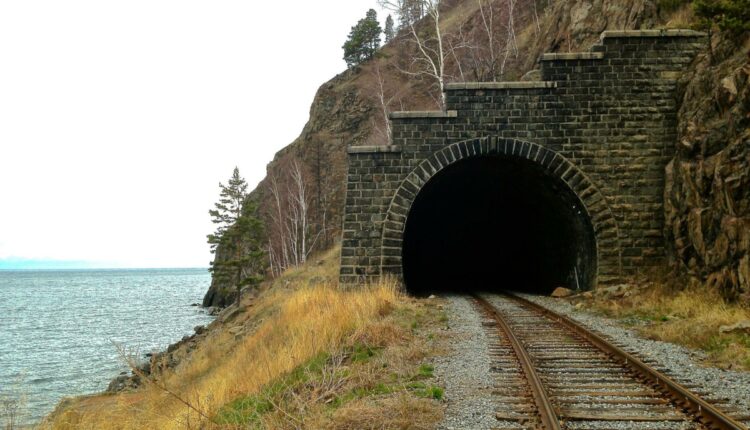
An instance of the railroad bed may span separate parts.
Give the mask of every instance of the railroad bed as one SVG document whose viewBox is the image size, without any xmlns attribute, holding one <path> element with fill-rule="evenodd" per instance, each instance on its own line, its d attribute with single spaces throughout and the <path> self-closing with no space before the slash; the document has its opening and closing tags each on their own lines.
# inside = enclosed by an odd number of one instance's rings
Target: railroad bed
<svg viewBox="0 0 750 430">
<path fill-rule="evenodd" d="M 728 399 L 702 398 L 691 390 L 694 386 L 674 380 L 615 345 L 564 316 L 555 313 L 534 303 L 513 295 L 474 296 L 474 302 L 484 319 L 482 323 L 491 341 L 490 347 L 495 387 L 492 393 L 496 406 L 497 429 L 588 429 L 592 430 L 689 429 L 749 429 L 750 416 L 740 416 Z"/>
</svg>

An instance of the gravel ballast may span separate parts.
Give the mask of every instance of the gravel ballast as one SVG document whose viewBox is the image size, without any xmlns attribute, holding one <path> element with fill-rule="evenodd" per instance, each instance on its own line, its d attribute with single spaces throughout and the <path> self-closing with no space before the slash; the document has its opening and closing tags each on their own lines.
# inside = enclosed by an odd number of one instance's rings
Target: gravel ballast
<svg viewBox="0 0 750 430">
<path fill-rule="evenodd" d="M 447 339 L 448 354 L 436 357 L 434 373 L 438 384 L 445 388 L 446 407 L 444 421 L 437 427 L 444 430 L 477 429 L 519 428 L 517 423 L 500 421 L 495 418 L 496 411 L 502 410 L 501 399 L 491 394 L 496 385 L 491 368 L 493 361 L 490 351 L 492 333 L 482 324 L 483 318 L 467 296 L 450 295 L 445 297 L 448 320 Z M 739 372 L 707 367 L 700 363 L 703 353 L 665 342 L 645 339 L 632 330 L 622 327 L 618 321 L 575 308 L 567 301 L 539 296 L 521 295 L 552 310 L 572 318 L 663 372 L 708 400 L 718 399 L 720 408 L 730 404 L 736 409 L 730 415 L 750 416 L 750 372 Z M 613 422 L 618 429 L 676 429 L 692 428 L 692 423 L 680 422 L 645 423 Z M 596 423 L 580 422 L 570 422 L 570 428 L 585 429 Z"/>
<path fill-rule="evenodd" d="M 730 415 L 750 415 L 750 372 L 739 372 L 703 366 L 699 361 L 702 356 L 700 352 L 670 343 L 645 339 L 632 330 L 624 328 L 615 320 L 593 314 L 586 311 L 577 309 L 567 302 L 563 300 L 540 296 L 520 295 L 551 310 L 567 316 L 582 324 L 589 329 L 603 336 L 612 342 L 676 380 L 678 383 L 691 385 L 691 390 L 708 400 L 715 399 L 728 399 L 728 403 L 738 408 L 737 412 Z"/>
<path fill-rule="evenodd" d="M 493 387 L 493 379 L 490 369 L 491 361 L 488 337 L 481 324 L 482 318 L 466 296 L 447 296 L 448 334 L 449 351 L 447 355 L 435 358 L 434 373 L 438 384 L 445 388 L 446 411 L 444 420 L 438 428 L 448 430 L 472 429 L 483 430 L 498 427 L 498 422 L 495 418 L 496 405 L 491 394 Z"/>
</svg>

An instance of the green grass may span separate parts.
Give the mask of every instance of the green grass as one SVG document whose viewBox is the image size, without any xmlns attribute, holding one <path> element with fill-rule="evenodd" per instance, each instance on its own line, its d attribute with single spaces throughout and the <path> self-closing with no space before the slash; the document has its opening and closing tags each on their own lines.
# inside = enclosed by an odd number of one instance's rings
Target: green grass
<svg viewBox="0 0 750 430">
<path fill-rule="evenodd" d="M 444 398 L 444 389 L 437 386 L 431 385 L 429 386 L 424 386 L 421 388 L 414 388 L 413 393 L 419 397 L 432 399 L 440 401 Z"/>
<path fill-rule="evenodd" d="M 321 353 L 283 377 L 267 386 L 258 394 L 240 397 L 221 408 L 213 418 L 214 423 L 222 425 L 241 425 L 250 428 L 256 428 L 261 425 L 261 420 L 263 415 L 274 411 L 274 400 L 285 391 L 294 390 L 320 377 L 321 371 L 330 359 L 330 355 L 326 353 Z M 434 367 L 429 364 L 421 364 L 411 377 L 412 381 L 404 385 L 395 374 L 390 383 L 381 382 L 371 386 L 362 386 L 353 388 L 347 392 L 334 398 L 328 405 L 328 410 L 334 410 L 354 400 L 391 394 L 405 389 L 418 397 L 438 400 L 442 400 L 444 395 L 444 389 L 437 386 L 425 384 L 422 380 L 429 379 L 434 376 Z M 349 356 L 352 365 L 364 365 L 379 353 L 381 349 L 359 344 L 352 347 Z M 348 373 L 349 369 L 340 371 Z"/>
<path fill-rule="evenodd" d="M 372 347 L 367 345 L 358 344 L 354 346 L 351 352 L 350 358 L 353 363 L 362 362 L 367 362 L 378 353 L 381 348 Z"/>
<path fill-rule="evenodd" d="M 216 424 L 227 424 L 258 425 L 263 414 L 270 412 L 274 409 L 272 400 L 282 392 L 309 382 L 312 378 L 317 377 L 330 358 L 329 353 L 321 353 L 316 356 L 273 383 L 264 388 L 261 392 L 255 395 L 243 396 L 236 399 L 220 409 L 213 419 Z"/>
<path fill-rule="evenodd" d="M 434 368 L 432 365 L 426 364 L 421 364 L 418 371 L 418 376 L 427 378 L 431 378 L 433 375 Z"/>
</svg>

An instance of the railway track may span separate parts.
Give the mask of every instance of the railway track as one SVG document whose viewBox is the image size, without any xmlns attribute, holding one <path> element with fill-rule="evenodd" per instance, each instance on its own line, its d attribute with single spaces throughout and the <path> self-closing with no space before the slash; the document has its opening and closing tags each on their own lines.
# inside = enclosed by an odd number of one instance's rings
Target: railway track
<svg viewBox="0 0 750 430">
<path fill-rule="evenodd" d="M 729 416 L 735 409 L 721 398 L 710 403 L 691 391 L 691 386 L 681 384 L 572 320 L 515 295 L 494 295 L 489 298 L 474 295 L 474 303 L 481 312 L 485 329 L 493 333 L 490 349 L 493 362 L 491 368 L 495 378 L 494 400 L 497 405 L 497 429 L 577 429 L 596 430 L 685 429 L 748 430 L 744 422 L 750 421 L 750 417 Z"/>
</svg>

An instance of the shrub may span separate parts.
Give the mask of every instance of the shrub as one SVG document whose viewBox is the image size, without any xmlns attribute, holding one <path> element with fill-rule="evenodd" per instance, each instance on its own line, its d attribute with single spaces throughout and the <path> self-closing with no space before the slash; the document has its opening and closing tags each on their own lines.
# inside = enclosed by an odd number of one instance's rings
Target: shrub
<svg viewBox="0 0 750 430">
<path fill-rule="evenodd" d="M 750 31 L 750 0 L 694 0 L 693 7 L 697 17 L 701 20 L 700 25 L 704 28 L 711 28 L 714 24 L 722 30 L 738 35 Z"/>
</svg>

